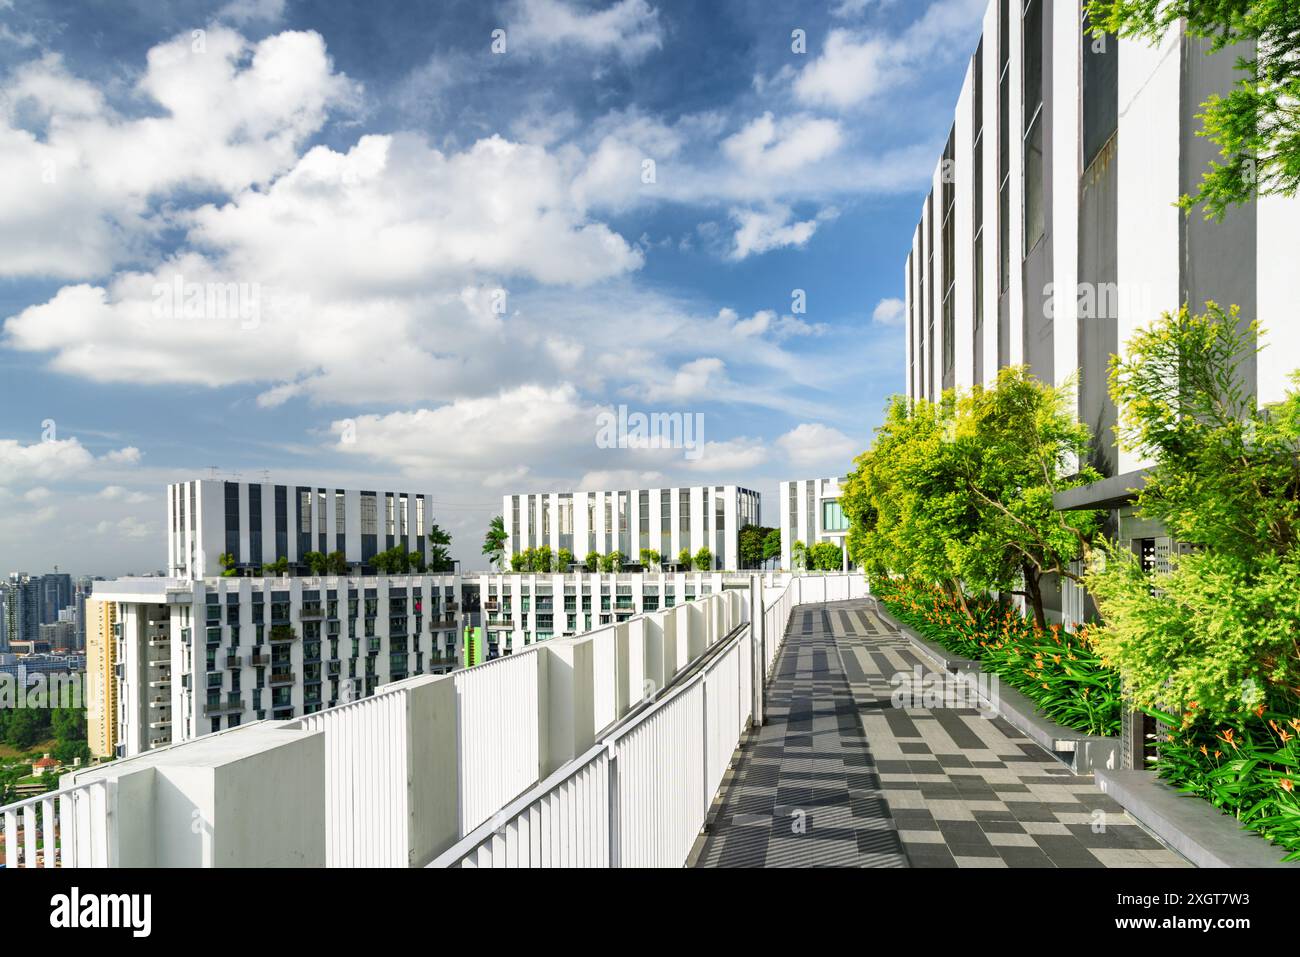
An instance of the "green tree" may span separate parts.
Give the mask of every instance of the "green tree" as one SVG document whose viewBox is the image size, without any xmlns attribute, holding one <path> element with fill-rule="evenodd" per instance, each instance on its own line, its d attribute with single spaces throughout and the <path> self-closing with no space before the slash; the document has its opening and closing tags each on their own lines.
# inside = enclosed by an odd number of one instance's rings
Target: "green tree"
<svg viewBox="0 0 1300 957">
<path fill-rule="evenodd" d="M 1242 329 L 1238 310 L 1208 303 L 1204 314 L 1194 315 L 1185 307 L 1138 333 L 1129 343 L 1123 360 L 1112 360 L 1111 391 L 1120 412 L 1120 445 L 1156 462 L 1135 501 L 1140 516 L 1161 523 L 1187 551 L 1170 556 L 1172 571 L 1146 573 L 1133 553 L 1111 546 L 1085 579 L 1106 622 L 1092 637 L 1101 655 L 1122 673 L 1126 690 L 1138 706 L 1201 715 L 1216 721 L 1240 716 L 1261 706 L 1292 700 L 1300 680 L 1300 474 L 1300 393 L 1292 388 L 1281 402 L 1260 409 L 1243 381 L 1260 340 L 1256 323 Z"/>
<path fill-rule="evenodd" d="M 603 556 L 600 560 L 600 571 L 607 573 L 612 573 L 620 571 L 625 557 L 622 552 L 617 549 Z"/>
<path fill-rule="evenodd" d="M 647 569 L 657 569 L 660 564 L 660 556 L 659 552 L 648 548 L 640 549 L 640 561 L 643 567 Z"/>
<path fill-rule="evenodd" d="M 0 767 L 0 806 L 11 804 L 19 800 L 18 783 L 25 774 L 25 768 L 16 764 L 15 766 Z"/>
<path fill-rule="evenodd" d="M 829 542 L 820 542 L 810 547 L 808 551 L 808 561 L 811 568 L 822 571 L 840 571 L 843 566 L 843 551 L 839 545 Z"/>
<path fill-rule="evenodd" d="M 344 552 L 340 550 L 336 550 L 328 554 L 326 561 L 326 574 L 338 576 L 344 576 L 348 574 L 350 570 L 349 563 Z"/>
<path fill-rule="evenodd" d="M 599 552 L 592 550 L 587 553 L 584 563 L 588 572 L 596 572 L 600 569 L 602 557 Z"/>
<path fill-rule="evenodd" d="M 741 529 L 738 538 L 738 544 L 740 563 L 740 568 L 759 568 L 767 556 L 766 551 L 766 544 L 769 537 L 775 533 L 777 537 L 777 549 L 775 553 L 779 554 L 779 531 L 759 525 L 748 525 Z"/>
<path fill-rule="evenodd" d="M 550 545 L 543 545 L 536 548 L 533 554 L 533 565 L 531 571 L 544 574 L 552 572 L 553 557 L 553 553 Z"/>
<path fill-rule="evenodd" d="M 682 548 L 677 557 L 677 564 L 685 569 L 690 569 L 694 563 L 690 552 L 688 548 Z"/>
<path fill-rule="evenodd" d="M 555 564 L 555 572 L 567 572 L 574 561 L 574 556 L 571 550 L 567 548 L 560 548 L 557 553 Z"/>
<path fill-rule="evenodd" d="M 1214 53 L 1232 47 L 1250 51 L 1235 64 L 1241 77 L 1226 96 L 1215 94 L 1202 103 L 1202 128 L 1197 134 L 1212 140 L 1220 149 L 1222 162 L 1212 162 L 1195 195 L 1184 196 L 1181 203 L 1186 210 L 1201 205 L 1207 217 L 1222 218 L 1227 208 L 1261 195 L 1294 196 L 1300 183 L 1300 81 L 1300 5 L 1293 0 L 1090 0 L 1087 10 L 1096 37 L 1108 33 L 1157 41 L 1181 20 L 1186 36 L 1209 40 L 1207 52 Z"/>
<path fill-rule="evenodd" d="M 499 515 L 491 519 L 485 537 L 482 549 L 482 554 L 488 557 L 491 565 L 500 570 L 504 564 L 505 548 L 508 536 L 504 526 L 503 516 Z"/>
<path fill-rule="evenodd" d="M 319 576 L 326 574 L 327 568 L 327 560 L 325 555 L 318 551 L 310 551 L 303 556 L 303 560 L 307 565 L 312 575 Z"/>
<path fill-rule="evenodd" d="M 792 570 L 804 570 L 807 566 L 807 546 L 801 540 L 797 540 L 792 544 L 791 551 L 791 558 Z"/>
<path fill-rule="evenodd" d="M 713 564 L 713 553 L 706 547 L 701 547 L 695 554 L 693 558 L 694 566 L 697 571 L 707 571 L 712 570 Z"/>
<path fill-rule="evenodd" d="M 518 552 L 511 555 L 510 560 L 511 570 L 516 573 L 521 573 L 527 569 L 528 559 L 526 553 Z"/>
<path fill-rule="evenodd" d="M 288 574 L 289 568 L 289 563 L 287 557 L 282 556 L 273 561 L 262 566 L 262 576 L 283 576 Z"/>
<path fill-rule="evenodd" d="M 434 524 L 427 536 L 430 545 L 427 566 L 429 571 L 433 573 L 446 573 L 454 570 L 454 562 L 451 558 L 449 549 L 452 541 L 452 536 L 438 525 Z"/>
<path fill-rule="evenodd" d="M 223 553 L 218 556 L 218 562 L 222 568 L 221 577 L 235 577 L 237 574 L 236 561 L 235 556 L 231 553 Z"/>
<path fill-rule="evenodd" d="M 780 557 L 782 548 L 781 533 L 779 529 L 771 529 L 763 540 L 763 546 L 762 557 L 765 562 Z"/>
</svg>

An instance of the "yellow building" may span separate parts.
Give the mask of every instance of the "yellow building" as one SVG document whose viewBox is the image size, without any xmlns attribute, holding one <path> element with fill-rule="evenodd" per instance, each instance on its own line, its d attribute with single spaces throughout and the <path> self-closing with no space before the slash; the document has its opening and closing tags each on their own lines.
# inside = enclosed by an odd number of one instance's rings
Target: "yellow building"
<svg viewBox="0 0 1300 957">
<path fill-rule="evenodd" d="M 91 753 L 97 757 L 110 757 L 114 755 L 117 743 L 117 683 L 116 679 L 117 645 L 115 634 L 118 607 L 115 602 L 88 600 L 86 604 L 87 617 L 86 670 L 86 695 L 88 742 Z"/>
</svg>

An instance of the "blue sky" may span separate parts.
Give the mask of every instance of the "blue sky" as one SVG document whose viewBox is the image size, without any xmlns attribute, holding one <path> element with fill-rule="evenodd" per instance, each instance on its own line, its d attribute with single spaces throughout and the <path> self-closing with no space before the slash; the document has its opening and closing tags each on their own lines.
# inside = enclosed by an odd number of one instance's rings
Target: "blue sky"
<svg viewBox="0 0 1300 957">
<path fill-rule="evenodd" d="M 206 474 L 431 492 L 460 557 L 476 568 L 483 529 L 505 492 L 737 482 L 764 492 L 766 522 L 775 523 L 777 481 L 844 473 L 902 382 L 901 289 L 905 254 L 983 13 L 983 0 L 781 2 L 777 0 L 519 0 L 416 3 L 270 0 L 66 4 L 0 0 L 0 567 L 114 575 L 164 564 L 164 484 Z M 598 414 L 622 404 L 634 411 L 702 413 L 704 451 L 598 448 Z M 162 297 L 179 282 L 183 290 L 231 290 L 231 312 L 209 300 L 189 315 Z"/>
</svg>

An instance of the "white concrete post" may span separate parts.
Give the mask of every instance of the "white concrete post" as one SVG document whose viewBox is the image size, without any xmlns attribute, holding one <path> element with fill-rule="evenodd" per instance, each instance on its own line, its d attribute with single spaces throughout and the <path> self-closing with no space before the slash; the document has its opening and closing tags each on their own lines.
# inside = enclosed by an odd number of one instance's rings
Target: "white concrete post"
<svg viewBox="0 0 1300 957">
<path fill-rule="evenodd" d="M 750 586 L 750 622 L 752 689 L 752 722 L 755 727 L 761 727 L 765 720 L 765 670 L 764 665 L 766 658 L 765 612 L 761 577 L 752 576 Z"/>
</svg>

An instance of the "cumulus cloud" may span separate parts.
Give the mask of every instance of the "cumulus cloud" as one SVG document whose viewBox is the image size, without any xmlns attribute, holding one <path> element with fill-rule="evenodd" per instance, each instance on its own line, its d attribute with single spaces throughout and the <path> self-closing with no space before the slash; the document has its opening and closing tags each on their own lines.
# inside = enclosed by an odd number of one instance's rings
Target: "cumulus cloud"
<svg viewBox="0 0 1300 957">
<path fill-rule="evenodd" d="M 138 253 L 160 225 L 149 220 L 150 201 L 184 189 L 207 189 L 230 193 L 267 181 L 294 164 L 304 140 L 321 128 L 331 110 L 355 103 L 359 89 L 349 78 L 334 71 L 321 36 L 311 32 L 284 32 L 253 44 L 229 28 L 212 26 L 200 41 L 186 34 L 152 48 L 133 94 L 154 115 L 126 116 L 109 107 L 94 86 L 72 75 L 56 54 L 18 65 L 4 80 L 5 95 L 0 114 L 0 276 L 47 276 L 69 278 L 101 275 Z"/>
<path fill-rule="evenodd" d="M 662 46 L 663 36 L 658 10 L 644 0 L 620 0 L 602 9 L 590 10 L 568 0 L 519 0 L 514 4 L 506 30 L 507 44 L 527 51 L 548 52 L 554 49 L 569 47 L 595 53 L 612 53 L 628 61 L 636 61 Z"/>
<path fill-rule="evenodd" d="M 81 477 L 97 465 L 113 465 L 132 464 L 139 461 L 139 450 L 130 447 L 108 453 L 98 459 L 75 438 L 45 440 L 25 445 L 14 439 L 0 439 L 0 486 L 19 486 L 36 482 L 60 481 Z"/>
<path fill-rule="evenodd" d="M 777 439 L 775 444 L 785 455 L 794 468 L 804 470 L 827 469 L 836 474 L 847 472 L 854 457 L 864 450 L 862 445 L 839 430 L 820 423 L 802 423 Z"/>
<path fill-rule="evenodd" d="M 911 78 L 931 67 L 936 59 L 949 60 L 955 56 L 965 57 L 970 54 L 966 40 L 975 35 L 986 8 L 986 0 L 936 0 L 919 17 L 897 33 L 836 28 L 830 31 L 821 53 L 804 67 L 794 79 L 793 92 L 797 100 L 805 105 L 844 110 L 859 106 L 897 88 Z M 844 15 L 854 15 L 865 11 L 865 3 L 845 0 L 835 12 Z"/>
<path fill-rule="evenodd" d="M 905 305 L 902 299 L 896 298 L 884 298 L 879 301 L 873 312 L 872 319 L 876 324 L 888 326 L 898 326 L 903 323 L 905 312 Z"/>
</svg>

